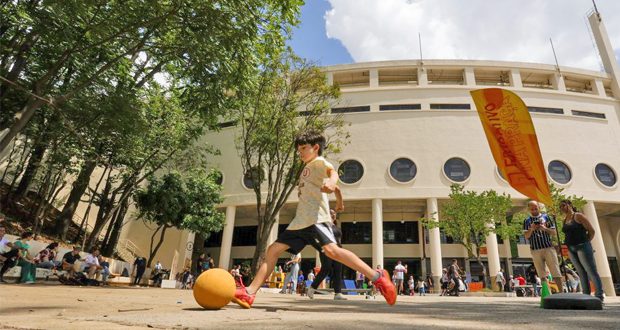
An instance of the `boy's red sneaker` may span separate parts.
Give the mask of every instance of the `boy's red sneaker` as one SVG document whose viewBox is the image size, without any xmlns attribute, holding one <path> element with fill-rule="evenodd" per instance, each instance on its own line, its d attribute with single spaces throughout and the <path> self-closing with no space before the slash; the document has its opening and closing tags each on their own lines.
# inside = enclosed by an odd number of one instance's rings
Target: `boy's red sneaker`
<svg viewBox="0 0 620 330">
<path fill-rule="evenodd" d="M 392 282 L 388 272 L 384 269 L 380 269 L 381 275 L 373 284 L 381 293 L 386 300 L 389 305 L 394 305 L 396 301 L 397 295 L 395 286 Z"/>
<path fill-rule="evenodd" d="M 251 294 L 247 293 L 245 287 L 238 287 L 235 292 L 235 294 L 232 300 L 234 302 L 246 309 L 250 309 L 253 302 L 255 298 L 255 294 Z"/>
</svg>

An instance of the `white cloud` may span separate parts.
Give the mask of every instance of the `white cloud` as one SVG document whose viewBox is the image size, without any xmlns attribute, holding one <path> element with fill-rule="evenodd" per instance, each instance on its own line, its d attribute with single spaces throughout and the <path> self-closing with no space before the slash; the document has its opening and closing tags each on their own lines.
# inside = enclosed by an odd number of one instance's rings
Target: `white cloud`
<svg viewBox="0 0 620 330">
<path fill-rule="evenodd" d="M 328 0 L 333 8 L 324 14 L 328 37 L 340 40 L 356 62 L 401 59 L 419 59 L 418 32 L 422 37 L 423 58 L 428 59 L 473 59 L 549 63 L 555 63 L 549 41 L 552 37 L 560 65 L 597 70 L 601 68 L 600 60 L 587 24 L 586 15 L 592 7 L 591 0 L 367 0 Z M 597 3 L 616 53 L 620 54 L 620 5 L 619 0 L 599 0 Z"/>
</svg>

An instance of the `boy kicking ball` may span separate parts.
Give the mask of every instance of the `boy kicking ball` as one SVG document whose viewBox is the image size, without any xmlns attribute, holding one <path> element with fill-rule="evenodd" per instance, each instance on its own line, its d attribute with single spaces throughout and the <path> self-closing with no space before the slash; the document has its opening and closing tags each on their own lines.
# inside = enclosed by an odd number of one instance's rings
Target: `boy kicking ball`
<svg viewBox="0 0 620 330">
<path fill-rule="evenodd" d="M 274 268 L 279 256 L 286 251 L 297 254 L 307 245 L 311 245 L 316 248 L 320 247 L 326 256 L 364 274 L 367 278 L 371 279 L 374 285 L 381 293 L 389 305 L 394 305 L 396 301 L 396 290 L 388 273 L 384 269 L 374 270 L 352 252 L 338 246 L 331 227 L 331 219 L 327 193 L 336 193 L 336 211 L 342 211 L 344 207 L 340 190 L 337 185 L 338 175 L 335 169 L 326 159 L 321 156 L 325 145 L 325 139 L 320 133 L 309 131 L 298 136 L 295 142 L 298 154 L 305 165 L 300 177 L 298 188 L 298 204 L 295 217 L 284 232 L 279 235 L 277 240 L 268 247 L 264 263 L 260 266 L 252 283 L 246 288 L 238 288 L 235 293 L 234 301 L 244 308 L 250 308 L 254 301 L 256 293 Z"/>
</svg>

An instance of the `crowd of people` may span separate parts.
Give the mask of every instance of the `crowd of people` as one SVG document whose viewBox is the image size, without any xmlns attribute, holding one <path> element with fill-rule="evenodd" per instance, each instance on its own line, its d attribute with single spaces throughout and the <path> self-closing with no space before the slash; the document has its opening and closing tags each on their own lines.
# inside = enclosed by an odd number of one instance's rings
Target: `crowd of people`
<svg viewBox="0 0 620 330">
<path fill-rule="evenodd" d="M 2 263 L 0 270 L 0 282 L 6 283 L 4 276 L 12 267 L 19 266 L 21 270 L 18 282 L 25 284 L 33 284 L 36 280 L 36 270 L 39 268 L 50 270 L 50 275 L 58 277 L 59 281 L 69 284 L 74 281 L 86 283 L 90 280 L 95 280 L 101 275 L 101 284 L 106 285 L 110 274 L 109 263 L 100 253 L 99 249 L 93 249 L 91 253 L 82 258 L 80 255 L 80 247 L 75 247 L 70 251 L 64 254 L 60 260 L 57 259 L 59 244 L 55 242 L 49 244 L 34 256 L 29 253 L 30 247 L 30 242 L 34 236 L 32 232 L 27 231 L 21 234 L 19 238 L 14 242 L 10 242 L 6 237 L 6 228 L 0 224 L 0 263 Z"/>
<path fill-rule="evenodd" d="M 19 278 L 15 282 L 25 284 L 34 284 L 37 279 L 37 269 L 43 269 L 47 270 L 45 278 L 56 277 L 61 284 L 74 285 L 88 285 L 105 286 L 109 284 L 108 279 L 117 276 L 132 277 L 131 284 L 138 285 L 143 282 L 143 276 L 146 270 L 146 259 L 138 256 L 134 261 L 131 274 L 124 268 L 124 274 L 111 274 L 109 259 L 102 256 L 99 249 L 95 248 L 86 254 L 82 254 L 80 246 L 75 246 L 60 257 L 59 252 L 59 243 L 55 242 L 50 243 L 36 254 L 30 254 L 31 245 L 34 235 L 31 231 L 24 232 L 13 242 L 9 241 L 4 225 L 0 222 L 0 283 L 6 283 L 5 276 L 8 271 L 17 266 L 20 270 Z M 158 261 L 150 274 L 155 286 L 160 285 L 166 272 Z"/>
</svg>

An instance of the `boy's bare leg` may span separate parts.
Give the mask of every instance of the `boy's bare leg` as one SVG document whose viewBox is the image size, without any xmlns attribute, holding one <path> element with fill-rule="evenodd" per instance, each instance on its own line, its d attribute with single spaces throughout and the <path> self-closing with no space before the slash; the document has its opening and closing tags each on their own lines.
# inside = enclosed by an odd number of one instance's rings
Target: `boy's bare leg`
<svg viewBox="0 0 620 330">
<path fill-rule="evenodd" d="M 257 292 L 270 275 L 274 268 L 279 256 L 284 252 L 289 249 L 288 245 L 277 242 L 275 242 L 268 247 L 265 257 L 265 261 L 260 265 L 256 274 L 252 282 L 246 289 L 249 294 L 253 294 Z"/>
<path fill-rule="evenodd" d="M 368 278 L 372 280 L 375 279 L 377 272 L 378 271 L 374 270 L 358 257 L 357 255 L 350 251 L 340 247 L 334 243 L 331 243 L 323 246 L 323 250 L 327 256 L 331 259 L 335 260 L 347 266 L 352 269 L 360 272 L 364 274 Z"/>
</svg>

